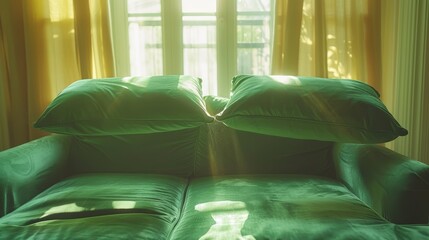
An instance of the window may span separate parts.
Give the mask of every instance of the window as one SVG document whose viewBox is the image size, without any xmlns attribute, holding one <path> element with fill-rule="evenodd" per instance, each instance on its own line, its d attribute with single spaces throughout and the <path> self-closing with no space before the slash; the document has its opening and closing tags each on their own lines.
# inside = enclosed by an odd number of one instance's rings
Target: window
<svg viewBox="0 0 429 240">
<path fill-rule="evenodd" d="M 232 77 L 237 74 L 270 74 L 272 30 L 274 0 L 128 0 L 111 0 L 110 4 L 112 16 L 113 36 L 117 71 L 119 75 L 150 75 L 173 74 L 188 74 L 203 78 L 203 88 L 204 94 L 212 94 L 222 96 L 228 96 L 230 89 L 230 82 Z"/>
</svg>

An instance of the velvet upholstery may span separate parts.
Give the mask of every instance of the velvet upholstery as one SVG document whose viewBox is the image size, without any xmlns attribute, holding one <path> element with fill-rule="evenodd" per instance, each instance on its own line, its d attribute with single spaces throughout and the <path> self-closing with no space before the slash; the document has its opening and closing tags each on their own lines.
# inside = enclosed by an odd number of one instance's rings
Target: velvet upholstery
<svg viewBox="0 0 429 240">
<path fill-rule="evenodd" d="M 423 239 L 429 235 L 428 212 L 425 207 L 429 186 L 428 166 L 381 147 L 369 144 L 351 144 L 289 139 L 239 131 L 227 127 L 220 123 L 211 123 L 200 127 L 152 136 L 163 148 L 155 148 L 145 136 L 133 135 L 116 137 L 78 138 L 74 136 L 52 135 L 0 153 L 0 176 L 2 215 L 0 219 L 0 239 L 156 239 L 229 239 L 236 236 L 245 239 Z M 192 142 L 191 146 L 184 148 L 180 144 L 187 145 Z M 114 150 L 124 149 L 115 155 Z M 171 143 L 177 141 L 177 149 Z"/>
</svg>

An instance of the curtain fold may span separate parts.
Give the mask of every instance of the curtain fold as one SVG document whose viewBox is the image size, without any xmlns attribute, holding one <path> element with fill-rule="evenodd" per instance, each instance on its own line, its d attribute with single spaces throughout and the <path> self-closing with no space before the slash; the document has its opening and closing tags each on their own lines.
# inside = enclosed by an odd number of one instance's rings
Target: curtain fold
<svg viewBox="0 0 429 240">
<path fill-rule="evenodd" d="M 335 78 L 351 78 L 370 83 L 381 92 L 381 62 L 379 58 L 380 52 L 379 40 L 380 36 L 380 1 L 363 0 L 357 1 L 331 0 L 291 0 L 287 1 L 276 1 L 276 8 L 272 73 L 277 74 L 302 75 Z"/>
<path fill-rule="evenodd" d="M 76 49 L 78 57 L 78 65 L 82 78 L 90 78 L 108 76 L 116 75 L 113 67 L 109 67 L 114 65 L 111 31 L 109 16 L 108 1 L 104 0 L 99 0 L 83 1 L 75 0 L 73 2 L 74 16 L 74 22 L 76 45 Z"/>
<path fill-rule="evenodd" d="M 298 67 L 300 48 L 298 47 L 301 36 L 301 25 L 303 10 L 302 12 L 303 4 L 303 0 L 285 0 L 281 1 L 276 1 L 275 11 L 274 40 L 273 45 L 272 74 L 281 74 L 298 75 L 299 71 Z"/>
<path fill-rule="evenodd" d="M 114 75 L 113 57 L 109 23 L 108 1 L 96 0 L 85 1 L 75 0 L 17 0 L 17 1 L 0 1 L 0 30 L 0 62 L 2 71 L 0 75 L 1 106 L 0 111 L 1 128 L 0 135 L 0 150 L 15 146 L 36 138 L 46 135 L 46 133 L 33 129 L 32 125 L 55 96 L 63 89 L 74 81 L 84 78 L 110 77 Z"/>
<path fill-rule="evenodd" d="M 429 2 L 425 0 L 409 1 L 405 0 L 330 0 L 276 1 L 276 8 L 272 73 L 277 74 L 302 75 L 335 78 L 349 78 L 367 82 L 381 93 L 381 97 L 387 107 L 404 127 L 409 130 L 409 134 L 385 145 L 403 154 L 424 162 L 429 163 L 429 124 L 429 94 L 429 75 L 427 69 L 429 61 Z"/>
<path fill-rule="evenodd" d="M 82 78 L 91 78 L 93 70 L 92 58 L 92 54 L 86 54 L 88 53 L 92 53 L 92 44 L 87 44 L 91 42 L 92 38 L 91 33 L 91 17 L 90 12 L 89 1 L 73 1 L 74 15 L 74 25 L 76 45 L 76 50 L 78 65 L 79 70 Z"/>
<path fill-rule="evenodd" d="M 428 95 L 429 89 L 429 74 L 428 70 L 429 62 L 429 1 L 425 0 L 405 1 L 407 0 L 398 0 L 397 13 L 398 22 L 392 35 L 397 39 L 392 48 L 394 62 L 393 77 L 394 77 L 393 96 L 393 113 L 397 118 L 409 131 L 409 135 L 405 137 L 395 140 L 390 146 L 395 150 L 403 154 L 422 161 L 429 164 L 429 99 Z"/>
<path fill-rule="evenodd" d="M 327 45 L 327 24 L 330 24 L 327 20 L 325 10 L 326 12 L 325 3 L 322 1 L 315 1 L 314 4 L 314 35 L 317 39 L 314 43 L 314 59 L 317 64 L 315 65 L 314 72 L 315 75 L 321 77 L 329 77 L 328 71 L 327 50 L 328 50 Z"/>
<path fill-rule="evenodd" d="M 6 65 L 6 53 L 5 44 L 3 38 L 3 31 L 1 22 L 0 18 L 0 108 L 7 114 L 0 114 L 0 133 L 5 133 L 0 135 L 0 150 L 2 145 L 7 146 L 10 144 L 9 135 L 8 119 L 10 115 L 9 100 L 10 99 L 9 92 L 9 84 L 4 80 L 8 78 L 8 71 Z"/>
<path fill-rule="evenodd" d="M 0 43 L 2 44 L 0 47 L 0 70 L 0 85 L 1 89 L 0 96 L 1 100 L 0 117 L 1 122 L 0 127 L 0 150 L 24 142 L 29 139 L 27 83 L 26 80 L 27 71 L 25 57 L 25 49 L 22 1 L 0 1 L 0 35 Z"/>
</svg>

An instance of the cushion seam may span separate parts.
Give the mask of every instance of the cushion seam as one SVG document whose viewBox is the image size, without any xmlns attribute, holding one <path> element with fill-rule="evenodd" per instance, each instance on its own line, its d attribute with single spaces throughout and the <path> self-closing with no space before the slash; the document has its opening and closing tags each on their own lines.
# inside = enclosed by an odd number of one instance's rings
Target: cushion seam
<svg viewBox="0 0 429 240">
<path fill-rule="evenodd" d="M 223 118 L 218 118 L 219 121 L 223 121 L 232 119 L 238 117 L 255 119 L 256 118 L 260 118 L 269 119 L 269 118 L 282 120 L 287 119 L 295 121 L 303 121 L 315 123 L 319 125 L 325 124 L 333 126 L 338 126 L 351 128 L 364 130 L 374 132 L 389 132 L 391 131 L 383 130 L 378 130 L 360 127 L 355 126 L 346 124 L 347 123 L 336 123 L 325 121 L 307 119 L 295 117 L 289 117 L 273 116 L 253 115 L 242 115 L 236 114 L 238 115 L 235 115 Z M 402 127 L 398 126 L 394 126 L 396 127 L 395 132 L 396 134 L 396 130 L 398 129 L 402 129 Z"/>
<path fill-rule="evenodd" d="M 183 216 L 184 210 L 186 206 L 187 200 L 188 199 L 187 197 L 191 180 L 191 178 L 189 178 L 188 177 L 186 186 L 183 192 L 182 203 L 180 207 L 180 208 L 177 219 L 176 220 L 169 232 L 166 239 L 171 239 L 173 235 L 174 232 Z"/>
</svg>

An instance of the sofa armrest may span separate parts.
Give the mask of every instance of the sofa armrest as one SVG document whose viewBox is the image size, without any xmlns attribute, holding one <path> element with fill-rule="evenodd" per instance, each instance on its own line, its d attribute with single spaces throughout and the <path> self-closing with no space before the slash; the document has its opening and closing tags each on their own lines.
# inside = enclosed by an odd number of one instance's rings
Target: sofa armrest
<svg viewBox="0 0 429 240">
<path fill-rule="evenodd" d="M 0 217 L 12 211 L 31 199 L 39 193 L 56 182 L 65 175 L 65 171 L 66 161 L 68 157 L 70 141 L 70 136 L 54 135 L 50 135 L 1 152 L 0 153 Z"/>
<path fill-rule="evenodd" d="M 429 217 L 429 166 L 418 161 L 412 160 L 405 156 L 381 146 L 373 145 L 351 144 L 336 144 L 334 148 L 334 159 L 337 170 L 337 175 L 352 192 L 386 219 L 394 223 L 408 224 L 417 223 L 427 224 Z"/>
</svg>

